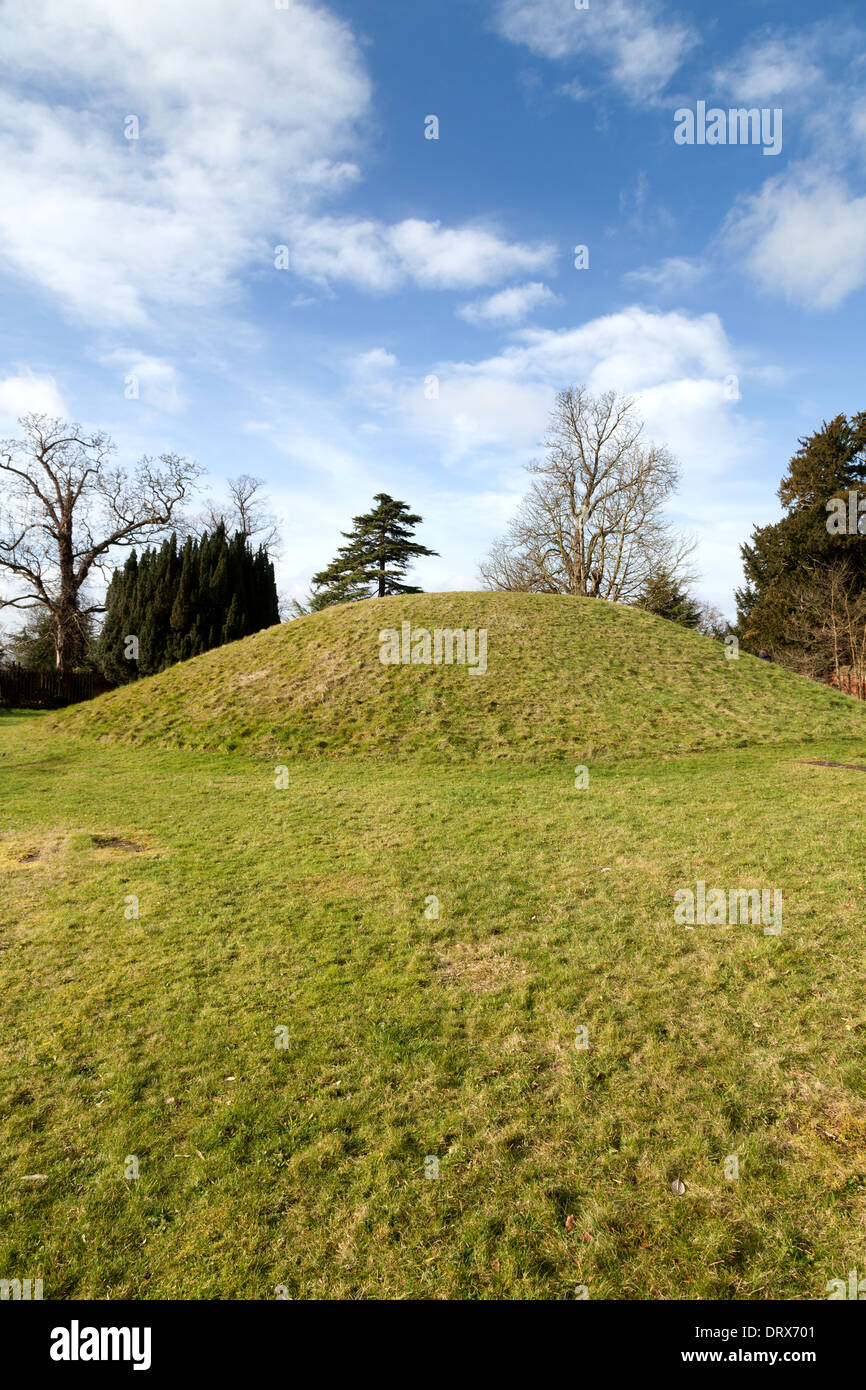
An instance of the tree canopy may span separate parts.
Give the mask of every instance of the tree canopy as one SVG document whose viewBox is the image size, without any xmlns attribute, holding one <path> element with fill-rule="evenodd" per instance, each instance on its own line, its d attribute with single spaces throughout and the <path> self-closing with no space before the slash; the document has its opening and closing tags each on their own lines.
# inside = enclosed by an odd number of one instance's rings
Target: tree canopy
<svg viewBox="0 0 866 1390">
<path fill-rule="evenodd" d="M 162 454 L 157 461 L 145 455 L 132 472 L 116 466 L 111 460 L 116 448 L 107 434 L 84 432 L 80 426 L 38 413 L 20 418 L 22 438 L 0 440 L 0 466 L 6 503 L 0 522 L 0 567 L 14 587 L 11 596 L 0 600 L 0 608 L 39 609 L 50 613 L 54 632 L 56 668 L 65 672 L 81 664 L 86 648 L 86 617 L 103 609 L 103 604 L 86 600 L 86 585 L 105 570 L 110 550 L 131 546 L 166 531 L 201 471 L 196 463 L 175 454 Z"/>
</svg>

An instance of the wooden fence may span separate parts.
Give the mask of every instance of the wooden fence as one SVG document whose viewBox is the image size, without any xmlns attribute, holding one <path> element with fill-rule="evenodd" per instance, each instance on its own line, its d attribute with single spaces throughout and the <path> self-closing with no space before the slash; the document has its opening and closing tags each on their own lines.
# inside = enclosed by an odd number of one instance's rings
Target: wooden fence
<svg viewBox="0 0 866 1390">
<path fill-rule="evenodd" d="M 866 700 L 866 680 L 858 680 L 851 668 L 841 668 L 838 677 L 833 677 L 830 683 L 845 692 L 862 700 Z"/>
<path fill-rule="evenodd" d="M 56 708 L 89 699 L 114 687 L 98 673 L 86 672 L 61 673 L 57 671 L 33 670 L 14 665 L 0 668 L 0 707 L 15 708 Z"/>
</svg>

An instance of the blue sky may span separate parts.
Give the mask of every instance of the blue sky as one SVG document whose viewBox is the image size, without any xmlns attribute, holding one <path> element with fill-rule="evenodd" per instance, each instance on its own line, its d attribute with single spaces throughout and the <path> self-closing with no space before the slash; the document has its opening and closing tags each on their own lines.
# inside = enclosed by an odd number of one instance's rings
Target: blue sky
<svg viewBox="0 0 866 1390">
<path fill-rule="evenodd" d="M 837 413 L 865 409 L 862 354 L 866 260 L 866 17 L 860 7 L 762 0 L 713 6 L 625 0 L 502 0 L 285 0 L 135 0 L 6 0 L 0 6 L 0 234 L 3 310 L 0 326 L 0 433 L 12 434 L 20 412 L 43 408 L 110 431 L 124 460 L 175 449 L 205 465 L 214 497 L 228 475 L 261 474 L 284 521 L 280 588 L 299 597 L 340 541 L 340 531 L 384 489 L 425 515 L 419 539 L 441 553 L 415 570 L 425 589 L 478 588 L 476 565 L 519 501 L 556 390 L 579 382 L 638 395 L 649 436 L 676 452 L 684 479 L 670 509 L 675 524 L 698 538 L 699 593 L 732 614 L 741 540 L 779 513 L 774 491 L 798 438 Z M 782 110 L 782 148 L 675 144 L 675 112 L 698 105 Z M 574 268 L 575 246 L 588 246 L 589 268 Z M 289 269 L 275 268 L 277 246 L 289 248 Z M 429 115 L 439 119 L 438 139 L 424 138 Z M 138 400 L 124 394 L 128 376 L 138 378 Z"/>
</svg>

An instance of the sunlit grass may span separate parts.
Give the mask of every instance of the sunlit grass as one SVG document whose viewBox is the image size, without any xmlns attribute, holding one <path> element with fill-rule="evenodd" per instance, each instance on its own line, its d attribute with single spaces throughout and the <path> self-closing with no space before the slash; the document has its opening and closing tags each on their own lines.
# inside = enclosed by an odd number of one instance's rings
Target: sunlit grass
<svg viewBox="0 0 866 1390">
<path fill-rule="evenodd" d="M 273 1298 L 278 1285 L 295 1297 L 569 1298 L 583 1284 L 592 1298 L 824 1298 L 826 1282 L 866 1263 L 866 1082 L 864 1078 L 864 773 L 806 766 L 801 757 L 866 762 L 866 738 L 591 765 L 589 789 L 576 791 L 572 756 L 529 764 L 289 757 L 289 789 L 277 790 L 270 760 L 73 741 L 38 721 L 0 717 L 3 1057 L 0 1276 L 43 1277 L 46 1297 Z M 675 927 L 673 892 L 700 879 L 723 886 L 777 886 L 784 891 L 783 933 L 766 937 L 760 927 Z M 439 1179 L 424 1178 L 426 1155 L 439 1158 Z M 738 1155 L 740 1179 L 725 1178 L 725 1159 Z M 588 1028 L 589 1050 L 574 1048 L 576 1027 Z M 133 1155 L 141 1176 L 124 1177 Z"/>
</svg>

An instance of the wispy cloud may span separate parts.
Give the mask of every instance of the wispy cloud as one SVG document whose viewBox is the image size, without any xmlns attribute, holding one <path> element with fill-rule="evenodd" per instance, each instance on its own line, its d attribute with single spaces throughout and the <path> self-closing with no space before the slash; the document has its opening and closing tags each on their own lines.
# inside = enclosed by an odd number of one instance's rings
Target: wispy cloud
<svg viewBox="0 0 866 1390">
<path fill-rule="evenodd" d="M 493 228 L 478 226 L 443 228 L 440 223 L 413 219 L 389 226 L 378 221 L 319 217 L 295 222 L 291 232 L 291 265 L 300 275 L 325 282 L 344 282 L 368 291 L 389 293 L 411 284 L 427 290 L 469 289 L 499 283 L 517 273 L 553 269 L 557 252 L 550 243 L 531 245 L 511 242 Z"/>
<path fill-rule="evenodd" d="M 624 279 L 628 282 L 643 284 L 662 295 L 676 294 L 689 291 L 706 276 L 707 266 L 704 261 L 685 257 L 670 257 L 664 259 L 656 265 L 640 267 L 626 273 Z"/>
<path fill-rule="evenodd" d="M 581 77 L 591 69 L 594 83 L 600 74 L 630 101 L 637 103 L 657 99 L 697 42 L 697 35 L 689 22 L 664 15 L 660 6 L 651 0 L 607 0 L 579 10 L 572 0 L 497 0 L 493 21 L 501 35 L 514 43 L 524 45 L 537 55 L 563 63 L 584 60 Z M 581 100 L 587 91 L 579 80 L 569 93 Z"/>
<path fill-rule="evenodd" d="M 814 43 L 808 34 L 784 34 L 768 31 L 762 36 L 750 36 L 748 43 L 726 63 L 717 67 L 713 76 L 715 88 L 724 97 L 737 103 L 766 105 L 771 102 L 803 96 L 820 84 L 823 78 L 822 65 L 814 59 Z"/>
<path fill-rule="evenodd" d="M 103 365 L 114 368 L 122 375 L 125 398 L 139 400 L 145 405 L 166 413 L 177 414 L 185 409 L 186 403 L 177 370 L 170 362 L 135 349 L 118 348 L 110 352 L 102 354 L 99 360 Z"/>
<path fill-rule="evenodd" d="M 797 167 L 785 175 L 766 181 L 758 193 L 742 198 L 727 219 L 724 235 L 731 251 L 743 257 L 746 267 L 764 290 L 810 308 L 821 310 L 836 308 L 848 295 L 866 284 L 866 196 L 855 196 L 842 180 L 826 176 L 808 167 Z"/>
<path fill-rule="evenodd" d="M 522 322 L 540 307 L 558 302 L 558 297 L 542 282 L 529 282 L 521 285 L 509 287 L 486 298 L 463 305 L 457 311 L 459 316 L 469 323 L 480 325 L 515 325 Z"/>
</svg>

